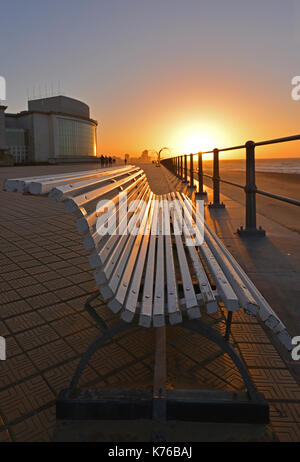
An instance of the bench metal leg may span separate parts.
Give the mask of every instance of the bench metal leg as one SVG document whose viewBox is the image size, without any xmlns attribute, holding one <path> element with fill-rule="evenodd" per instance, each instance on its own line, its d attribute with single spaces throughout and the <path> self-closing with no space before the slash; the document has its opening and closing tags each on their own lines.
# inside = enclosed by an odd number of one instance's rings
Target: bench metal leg
<svg viewBox="0 0 300 462">
<path fill-rule="evenodd" d="M 108 327 L 89 304 L 100 294 L 95 292 L 86 302 L 86 308 L 103 330 L 94 340 L 83 355 L 72 379 L 70 388 L 61 391 L 57 400 L 56 411 L 57 418 L 61 419 L 82 420 L 95 420 L 152 419 L 154 426 L 152 434 L 152 441 L 164 441 L 166 424 L 168 420 L 219 422 L 269 423 L 269 407 L 262 393 L 258 393 L 241 358 L 229 342 L 230 329 L 233 313 L 229 313 L 226 324 L 226 332 L 224 336 L 202 321 L 185 319 L 180 326 L 200 334 L 217 345 L 232 359 L 243 379 L 247 388 L 247 393 L 238 391 L 192 390 L 166 390 L 166 327 L 156 328 L 156 339 L 155 362 L 153 391 L 147 390 L 116 390 L 81 388 L 77 388 L 80 377 L 93 354 L 115 336 L 121 333 L 137 327 L 136 323 L 127 323 L 121 320 Z"/>
<path fill-rule="evenodd" d="M 233 313 L 232 311 L 229 311 L 228 314 L 226 321 L 226 329 L 225 333 L 224 338 L 226 341 L 229 341 L 230 334 L 231 332 L 231 328 Z"/>
<path fill-rule="evenodd" d="M 84 308 L 88 313 L 100 327 L 102 330 L 106 330 L 107 328 L 107 326 L 103 319 L 100 316 L 91 305 L 92 300 L 93 301 L 100 296 L 100 291 L 98 290 L 93 294 L 86 300 Z"/>
<path fill-rule="evenodd" d="M 240 357 L 229 342 L 225 338 L 212 328 L 206 324 L 198 320 L 184 320 L 180 326 L 193 331 L 196 332 L 215 343 L 225 352 L 229 355 L 232 360 L 237 367 L 244 381 L 248 391 L 249 398 L 254 401 L 257 399 L 257 392 L 248 372 L 245 365 Z"/>
<path fill-rule="evenodd" d="M 125 331 L 136 327 L 136 325 L 132 323 L 127 323 L 121 320 L 120 320 L 109 327 L 99 334 L 91 344 L 83 355 L 72 379 L 70 386 L 71 390 L 75 389 L 77 385 L 81 375 L 94 353 L 101 348 L 104 344 L 110 340 L 115 336 Z"/>
</svg>

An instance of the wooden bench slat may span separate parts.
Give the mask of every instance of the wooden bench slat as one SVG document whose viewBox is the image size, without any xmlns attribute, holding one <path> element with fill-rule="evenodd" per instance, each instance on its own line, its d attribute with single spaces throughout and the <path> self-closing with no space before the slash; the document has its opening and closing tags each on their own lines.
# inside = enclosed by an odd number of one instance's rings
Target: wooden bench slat
<svg viewBox="0 0 300 462">
<path fill-rule="evenodd" d="M 156 256 L 155 286 L 154 289 L 153 310 L 153 314 L 152 319 L 154 327 L 160 327 L 165 325 L 164 304 L 165 296 L 164 291 L 164 287 L 165 283 L 164 278 L 165 265 L 164 258 L 164 247 L 163 224 L 163 206 L 161 197 L 157 199 L 159 203 L 157 214 L 158 214 L 157 231 Z"/>
<path fill-rule="evenodd" d="M 169 216 L 170 216 L 168 200 L 167 199 L 167 195 L 163 195 L 164 203 L 164 215 L 165 219 L 164 221 L 165 233 L 164 240 L 165 238 L 166 271 L 167 293 L 167 304 L 170 324 L 176 324 L 182 322 L 182 314 L 179 305 L 179 300 L 178 295 L 176 275 L 174 262 L 174 258 L 172 244 L 170 224 Z"/>
<path fill-rule="evenodd" d="M 107 175 L 114 171 L 124 170 L 124 166 L 115 168 L 105 169 L 90 170 L 83 172 L 72 172 L 59 175 L 50 175 L 49 177 L 31 178 L 24 179 L 21 183 L 18 184 L 18 191 L 20 187 L 22 192 L 28 192 L 34 195 L 41 195 L 49 193 L 53 188 L 60 185 L 72 182 L 76 182 L 81 180 L 95 177 L 99 177 Z M 129 166 L 125 168 L 125 169 L 134 168 Z"/>
<path fill-rule="evenodd" d="M 79 195 L 73 198 L 67 200 L 64 204 L 65 210 L 70 213 L 72 213 L 81 207 L 85 207 L 89 203 L 100 198 L 100 197 L 117 188 L 123 185 L 128 182 L 128 178 L 126 177 L 122 179 L 107 185 Z M 134 177 L 139 175 L 139 171 L 137 171 L 131 176 Z"/>
<path fill-rule="evenodd" d="M 158 197 L 154 194 L 153 196 L 154 204 L 153 216 L 151 224 L 151 233 L 149 242 L 149 246 L 147 258 L 146 269 L 144 284 L 141 307 L 139 321 L 139 325 L 146 327 L 150 327 L 152 318 L 152 312 L 154 285 L 154 280 L 155 258 L 157 232 L 158 220 L 157 215 L 158 205 L 157 200 L 154 200 Z"/>
<path fill-rule="evenodd" d="M 192 262 L 199 285 L 201 293 L 203 296 L 203 300 L 208 314 L 214 313 L 218 311 L 218 304 L 216 299 L 214 295 L 204 268 L 199 256 L 196 250 L 196 243 L 195 238 L 190 236 L 187 229 L 184 226 L 185 237 L 191 239 L 195 245 L 186 246 Z M 179 193 L 173 198 L 177 197 L 181 203 L 182 207 L 186 206 L 185 205 L 184 198 Z M 192 220 L 190 218 L 186 213 L 185 218 L 187 221 L 189 226 L 193 226 Z"/>
<path fill-rule="evenodd" d="M 105 182 L 111 180 L 115 181 L 116 178 L 123 176 L 129 181 L 130 178 L 126 175 L 137 172 L 137 168 L 125 171 L 121 170 L 112 172 L 107 175 L 103 175 L 86 179 L 82 181 L 78 181 L 71 183 L 64 184 L 63 186 L 58 186 L 52 189 L 48 197 L 57 201 L 62 201 L 66 200 L 77 193 L 77 196 L 79 191 L 89 187 L 100 185 Z M 138 169 L 138 171 L 141 176 L 142 172 Z"/>
<path fill-rule="evenodd" d="M 106 298 L 108 293 L 110 293 L 109 298 L 113 297 L 121 276 L 122 269 L 126 263 L 133 241 L 129 231 L 131 226 L 134 227 L 136 223 L 143 214 L 145 206 L 145 201 L 147 201 L 151 189 L 148 187 L 136 208 L 137 212 L 130 219 L 127 226 L 128 233 L 120 236 L 112 253 L 105 264 L 102 269 L 97 270 L 95 273 L 96 282 L 105 278 L 107 282 L 107 287 L 105 290 Z M 142 210 L 138 210 L 140 206 Z"/>
<path fill-rule="evenodd" d="M 112 246 L 110 245 L 117 240 L 119 234 L 120 227 L 125 225 L 128 220 L 128 216 L 124 215 L 121 219 L 119 223 L 117 223 L 116 233 L 112 234 L 113 231 L 112 229 L 111 229 L 114 225 L 113 221 L 105 230 L 105 224 L 95 230 L 91 233 L 87 233 L 83 238 L 83 243 L 84 247 L 88 250 L 93 250 L 98 253 L 98 258 L 99 264 L 103 264 L 107 257 L 107 252 L 110 253 Z M 137 199 L 143 196 L 144 193 L 149 187 L 147 182 L 139 185 L 136 191 Z M 111 234 L 110 238 L 104 247 L 103 246 L 99 249 L 100 244 L 102 244 L 103 240 L 103 236 L 108 235 L 106 234 Z M 133 198 L 133 195 L 130 196 Z"/>
<path fill-rule="evenodd" d="M 127 253 L 128 256 L 126 262 L 123 255 L 115 271 L 116 275 L 115 280 L 115 284 L 113 287 L 113 277 L 109 285 L 112 290 L 116 294 L 112 301 L 108 304 L 112 311 L 117 312 L 121 309 L 124 303 L 127 292 L 129 288 L 131 279 L 134 269 L 139 251 L 142 243 L 143 235 L 147 225 L 149 209 L 150 209 L 151 201 L 153 193 L 151 191 L 148 201 L 145 205 L 141 214 L 141 222 L 137 236 L 130 236 L 126 244 L 126 248 L 123 254 Z M 121 278 L 118 278 L 118 273 L 123 273 Z M 119 288 L 116 290 L 117 283 Z M 118 283 L 116 279 L 120 279 Z"/>
<path fill-rule="evenodd" d="M 99 212 L 97 209 L 77 219 L 76 223 L 77 229 L 80 233 L 84 233 L 89 232 L 95 226 L 99 216 Z M 132 196 L 137 191 L 133 191 L 140 185 L 145 184 L 146 180 L 146 175 L 141 173 L 141 176 L 136 179 L 130 184 L 123 189 L 120 193 L 110 200 L 116 203 L 117 210 L 118 208 L 118 202 L 121 197 L 126 194 L 128 195 L 127 200 L 130 200 Z"/>
<path fill-rule="evenodd" d="M 178 259 L 183 287 L 184 293 L 185 303 L 188 316 L 192 319 L 201 317 L 201 315 L 193 285 L 192 279 L 190 274 L 189 267 L 186 257 L 182 240 L 182 236 L 175 233 L 175 239 Z M 172 195 L 168 193 L 168 200 L 173 202 L 174 206 L 176 206 L 171 208 L 171 216 L 174 226 L 176 222 L 181 226 L 180 218 L 181 214 L 178 210 L 178 206 L 176 202 L 172 201 Z"/>
<path fill-rule="evenodd" d="M 125 303 L 124 310 L 121 315 L 122 319 L 127 322 L 131 322 L 136 312 L 140 290 L 140 288 L 143 272 L 145 265 L 146 259 L 150 236 L 152 219 L 153 218 L 154 202 L 152 198 L 150 205 L 150 208 L 147 221 L 146 228 L 146 232 L 143 239 L 139 255 L 137 260 L 135 269 L 127 299 Z"/>
<path fill-rule="evenodd" d="M 230 285 L 224 273 L 219 264 L 216 260 L 208 245 L 205 241 L 199 246 L 199 249 L 211 274 L 220 294 L 221 299 L 225 306 L 229 311 L 239 311 L 239 305 L 237 296 Z M 192 218 L 194 225 L 194 227 L 198 241 L 201 241 L 201 233 L 199 232 L 194 219 Z M 191 210 L 186 210 L 186 215 L 191 214 Z"/>
<path fill-rule="evenodd" d="M 205 239 L 210 249 L 220 266 L 229 282 L 231 286 L 235 292 L 239 300 L 240 305 L 245 309 L 254 314 L 256 314 L 259 308 L 256 302 L 238 274 L 224 253 L 220 251 L 212 234 L 210 234 L 207 228 L 203 222 L 205 230 Z M 191 201 L 187 197 L 187 204 L 190 210 L 195 213 L 195 209 Z"/>
</svg>

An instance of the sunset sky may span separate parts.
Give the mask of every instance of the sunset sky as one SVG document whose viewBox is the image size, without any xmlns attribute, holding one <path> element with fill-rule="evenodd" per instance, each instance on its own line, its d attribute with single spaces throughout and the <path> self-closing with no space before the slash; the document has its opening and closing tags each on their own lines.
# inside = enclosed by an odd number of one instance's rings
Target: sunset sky
<svg viewBox="0 0 300 462">
<path fill-rule="evenodd" d="M 98 153 L 117 155 L 139 155 L 145 149 L 157 150 L 167 145 L 173 153 L 186 153 L 244 143 L 248 138 L 257 141 L 300 133 L 300 102 L 291 99 L 291 78 L 300 74 L 300 0 L 88 0 L 84 2 L 80 0 L 0 0 L 1 9 L 0 48 L 0 75 L 6 77 L 8 113 L 23 110 L 27 107 L 27 88 L 31 96 L 45 96 L 45 85 L 57 93 L 58 81 L 64 94 L 85 101 L 91 107 L 91 117 L 98 120 Z M 257 150 L 260 156 L 300 156 L 300 141 Z"/>
</svg>

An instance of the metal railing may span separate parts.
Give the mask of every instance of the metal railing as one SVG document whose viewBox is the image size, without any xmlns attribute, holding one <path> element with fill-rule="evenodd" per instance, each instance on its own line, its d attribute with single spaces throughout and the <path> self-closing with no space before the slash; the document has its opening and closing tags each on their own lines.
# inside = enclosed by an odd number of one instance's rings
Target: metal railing
<svg viewBox="0 0 300 462">
<path fill-rule="evenodd" d="M 252 235 L 258 235 L 265 236 L 265 231 L 261 227 L 257 228 L 256 221 L 256 193 L 265 196 L 300 207 L 300 201 L 258 189 L 256 185 L 255 156 L 255 147 L 268 145 L 285 142 L 300 140 L 300 134 L 292 136 L 259 142 L 249 141 L 242 145 L 202 152 L 189 155 L 190 165 L 188 170 L 188 156 L 184 155 L 163 159 L 161 163 L 174 173 L 192 188 L 195 188 L 194 179 L 197 178 L 198 184 L 197 195 L 205 195 L 203 177 L 210 178 L 213 182 L 213 202 L 209 204 L 209 208 L 222 208 L 226 206 L 220 202 L 220 182 L 225 183 L 235 187 L 242 188 L 245 192 L 246 206 L 245 229 L 242 225 L 238 230 L 238 234 L 245 236 Z M 227 151 L 239 150 L 244 148 L 246 152 L 246 184 L 242 185 L 221 178 L 219 167 L 219 153 Z M 202 156 L 208 154 L 213 154 L 213 175 L 208 175 L 203 172 L 203 161 Z M 194 158 L 196 155 L 198 159 L 198 168 L 194 171 Z"/>
</svg>

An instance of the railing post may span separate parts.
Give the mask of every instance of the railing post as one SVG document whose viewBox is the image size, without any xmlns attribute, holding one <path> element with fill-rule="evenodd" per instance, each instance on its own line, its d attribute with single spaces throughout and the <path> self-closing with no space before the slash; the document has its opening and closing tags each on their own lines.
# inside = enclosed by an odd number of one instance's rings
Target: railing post
<svg viewBox="0 0 300 462">
<path fill-rule="evenodd" d="M 207 192 L 203 190 L 203 185 L 204 187 L 203 180 L 203 167 L 202 156 L 202 152 L 199 152 L 198 155 L 198 190 L 197 194 L 200 195 L 207 195 Z"/>
<path fill-rule="evenodd" d="M 238 233 L 242 236 L 254 235 L 255 236 L 265 236 L 265 232 L 260 226 L 257 230 L 256 223 L 256 190 L 257 190 L 255 178 L 255 143 L 252 141 L 247 141 L 245 145 L 246 149 L 246 184 L 244 189 L 246 196 L 246 225 L 245 230 L 242 225 L 238 230 Z"/>
<path fill-rule="evenodd" d="M 194 169 L 193 158 L 193 154 L 190 154 L 190 187 L 193 188 L 194 188 Z"/>
<path fill-rule="evenodd" d="M 186 184 L 187 182 L 187 156 L 185 153 L 184 158 L 184 180 L 183 180 Z"/>
<path fill-rule="evenodd" d="M 219 150 L 214 148 L 213 153 L 213 203 L 210 203 L 209 206 L 211 208 L 225 208 L 225 205 L 222 203 L 220 203 L 220 186 L 219 165 Z"/>
</svg>

